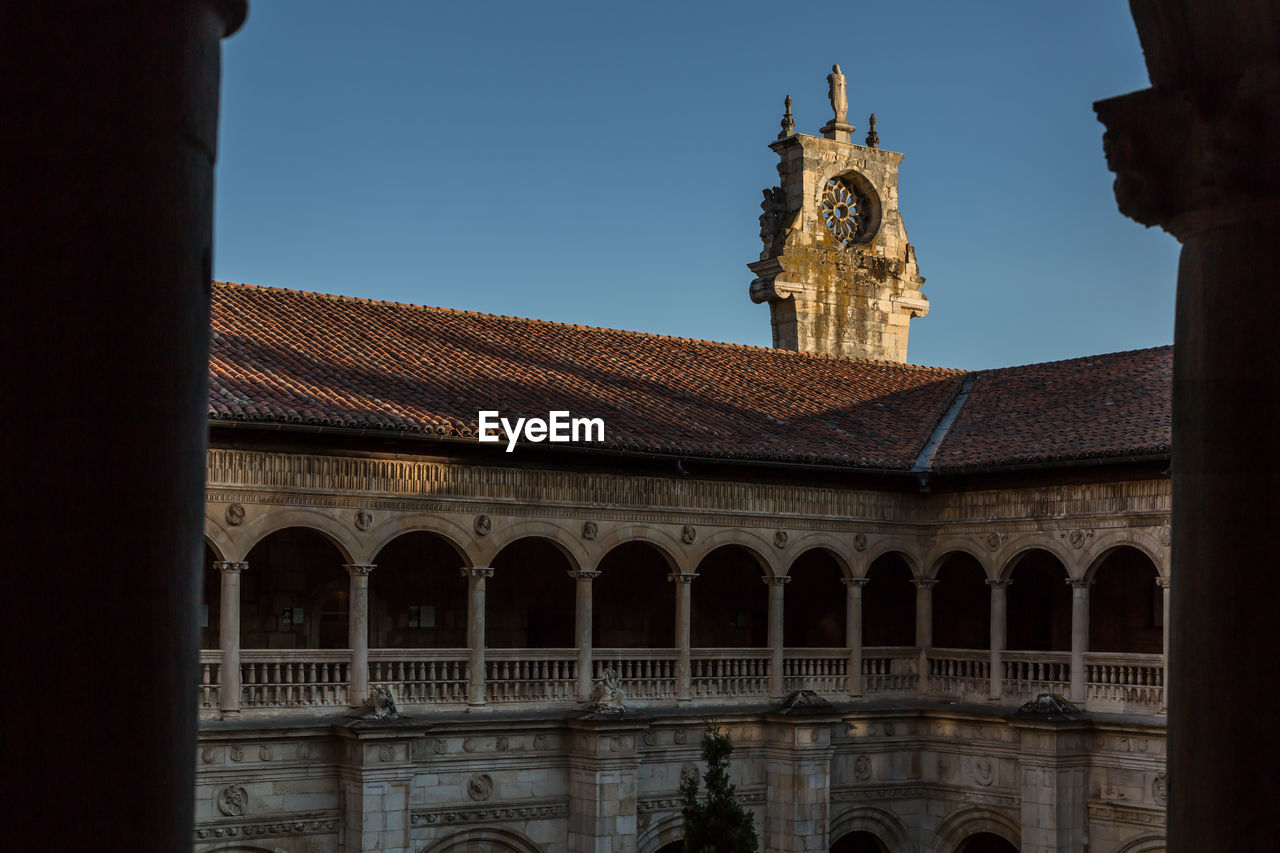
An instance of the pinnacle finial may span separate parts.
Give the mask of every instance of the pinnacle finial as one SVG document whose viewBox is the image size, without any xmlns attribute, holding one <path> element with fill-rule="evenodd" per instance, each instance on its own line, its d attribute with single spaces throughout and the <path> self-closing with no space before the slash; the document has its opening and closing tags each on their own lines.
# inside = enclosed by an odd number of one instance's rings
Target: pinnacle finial
<svg viewBox="0 0 1280 853">
<path fill-rule="evenodd" d="M 795 131 L 795 122 L 792 113 L 792 97 L 788 94 L 785 99 L 785 112 L 781 122 L 782 131 L 779 133 L 778 138 L 783 139 L 794 135 Z"/>
<path fill-rule="evenodd" d="M 876 117 L 873 112 L 869 118 L 869 131 L 866 137 L 866 146 L 873 148 L 878 148 L 879 142 L 879 137 L 876 131 Z"/>
</svg>

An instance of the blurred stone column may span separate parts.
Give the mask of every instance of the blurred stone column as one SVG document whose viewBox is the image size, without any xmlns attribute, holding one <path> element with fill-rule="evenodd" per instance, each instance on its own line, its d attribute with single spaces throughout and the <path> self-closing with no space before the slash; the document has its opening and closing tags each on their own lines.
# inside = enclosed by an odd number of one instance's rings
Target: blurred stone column
<svg viewBox="0 0 1280 853">
<path fill-rule="evenodd" d="M 671 572 L 668 576 L 668 580 L 676 584 L 675 644 L 677 648 L 677 700 L 686 701 L 691 700 L 691 650 L 690 646 L 691 632 L 690 627 L 691 583 L 699 575 L 696 573 Z"/>
<path fill-rule="evenodd" d="M 349 619 L 349 647 L 351 652 L 348 694 L 348 703 L 353 706 L 360 706 L 369 697 L 368 637 L 369 633 L 368 596 L 369 574 L 377 567 L 372 564 L 347 564 L 343 566 L 350 574 Z"/>
<path fill-rule="evenodd" d="M 862 588 L 868 583 L 866 578 L 843 577 L 842 581 L 846 586 L 846 645 L 848 649 L 847 676 L 847 692 L 851 698 L 861 698 L 863 691 L 862 666 L 863 649 L 862 640 Z"/>
<path fill-rule="evenodd" d="M 248 569 L 248 562 L 236 562 L 218 561 L 212 565 L 221 575 L 219 619 L 219 638 L 221 653 L 219 688 L 219 707 L 223 716 L 231 716 L 239 713 L 241 705 L 240 632 L 241 574 Z"/>
<path fill-rule="evenodd" d="M 20 699 L 6 703 L 5 800 L 16 804 L 4 830 L 6 849 L 80 850 L 90 838 L 147 852 L 190 849 L 193 843 L 200 597 L 208 395 L 209 297 L 222 38 L 237 29 L 247 12 L 244 0 L 178 0 L 95 3 L 46 0 L 0 5 L 0 25 L 7 34 L 0 93 L 0 161 L 5 164 L 0 204 L 0 409 L 4 539 L 10 564 L 38 567 L 7 587 L 3 604 L 11 648 L 5 679 L 39 698 L 40 713 Z M 104 775 L 72 768 L 110 768 L 110 795 L 103 796 Z"/>
<path fill-rule="evenodd" d="M 467 626 L 469 653 L 468 704 L 472 706 L 480 706 L 485 704 L 486 654 L 485 623 L 485 580 L 493 576 L 494 570 L 488 567 L 462 567 L 459 574 L 468 580 L 468 597 Z"/>
<path fill-rule="evenodd" d="M 1280 656 L 1280 633 L 1274 629 L 1280 591 L 1271 576 L 1275 548 L 1268 535 L 1280 513 L 1280 337 L 1280 156 L 1280 0 L 1216 4 L 1177 0 L 1132 0 L 1131 6 L 1153 87 L 1094 104 L 1106 129 L 1104 144 L 1121 212 L 1143 224 L 1161 226 L 1183 244 L 1178 273 L 1173 387 L 1172 508 L 1172 570 L 1180 582 L 1170 590 L 1168 712 L 1168 850 L 1172 853 L 1206 850 L 1261 850 L 1275 847 L 1275 829 L 1263 816 L 1280 797 L 1280 777 L 1273 771 L 1278 735 L 1270 714 L 1258 712 L 1258 674 L 1273 671 Z"/>
<path fill-rule="evenodd" d="M 930 689 L 929 680 L 929 654 L 932 644 L 932 589 L 937 583 L 937 579 L 916 579 L 912 581 L 917 588 L 916 609 L 916 643 L 919 653 L 917 690 L 920 695 L 928 695 Z"/>
<path fill-rule="evenodd" d="M 1089 630 L 1089 588 L 1092 584 L 1092 579 L 1081 579 L 1069 578 L 1065 580 L 1072 590 L 1070 681 L 1070 700 L 1083 708 L 1087 695 L 1087 683 L 1084 653 L 1088 650 Z"/>
<path fill-rule="evenodd" d="M 579 700 L 584 701 L 591 697 L 593 679 L 593 642 L 592 638 L 593 600 L 593 580 L 600 575 L 600 571 L 568 571 L 568 576 L 576 581 L 575 608 L 575 626 L 577 653 L 577 680 L 576 693 Z"/>
<path fill-rule="evenodd" d="M 784 636 L 784 587 L 791 577 L 783 576 L 764 575 L 761 580 L 768 585 L 768 641 L 771 653 L 768 682 L 769 699 L 778 700 L 784 697 L 784 663 L 785 659 Z"/>
<path fill-rule="evenodd" d="M 986 582 L 990 587 L 990 689 L 989 698 L 993 701 L 1000 701 L 1003 697 L 1003 666 L 1002 655 L 1007 639 L 1007 589 L 1012 581 L 1007 579 L 987 579 Z"/>
</svg>

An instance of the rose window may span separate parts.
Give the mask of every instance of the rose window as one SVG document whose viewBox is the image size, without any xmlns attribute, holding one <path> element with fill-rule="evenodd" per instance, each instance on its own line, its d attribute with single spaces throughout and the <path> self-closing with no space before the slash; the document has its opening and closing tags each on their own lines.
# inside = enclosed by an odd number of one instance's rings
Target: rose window
<svg viewBox="0 0 1280 853">
<path fill-rule="evenodd" d="M 840 244 L 846 246 L 852 245 L 861 237 L 866 228 L 865 201 L 856 194 L 840 179 L 832 179 L 827 182 L 822 201 L 822 217 L 828 229 L 833 233 Z"/>
</svg>

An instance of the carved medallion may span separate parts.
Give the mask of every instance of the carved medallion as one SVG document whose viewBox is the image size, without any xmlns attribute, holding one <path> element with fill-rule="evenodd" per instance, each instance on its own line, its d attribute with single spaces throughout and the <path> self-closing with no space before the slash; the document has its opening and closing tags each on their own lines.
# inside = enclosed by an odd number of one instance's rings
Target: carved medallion
<svg viewBox="0 0 1280 853">
<path fill-rule="evenodd" d="M 219 790 L 214 801 L 220 813 L 226 816 L 242 816 L 248 811 L 248 795 L 246 789 L 239 785 L 229 785 Z"/>
<path fill-rule="evenodd" d="M 476 533 L 482 536 L 486 536 L 491 532 L 492 526 L 492 522 L 490 517 L 486 515 L 478 515 L 474 521 L 474 529 Z"/>
<path fill-rule="evenodd" d="M 773 538 L 775 546 L 780 549 L 782 549 L 786 547 L 788 540 L 788 533 L 785 531 L 776 531 Z"/>
<path fill-rule="evenodd" d="M 673 734 L 674 743 L 678 745 L 684 745 L 687 741 L 687 733 L 685 729 L 676 729 Z"/>
<path fill-rule="evenodd" d="M 225 511 L 225 519 L 227 524 L 233 526 L 237 526 L 243 522 L 246 516 L 246 511 L 244 506 L 239 503 L 233 503 L 228 505 Z"/>
<path fill-rule="evenodd" d="M 260 760 L 264 761 L 268 761 L 272 760 L 272 747 L 269 745 L 261 745 L 258 752 Z"/>
<path fill-rule="evenodd" d="M 298 759 L 304 761 L 309 760 L 312 756 L 311 746 L 305 742 L 300 744 L 296 749 L 295 754 Z"/>
<path fill-rule="evenodd" d="M 974 777 L 978 784 L 985 786 L 990 786 L 994 780 L 994 768 L 990 759 L 982 757 L 977 759 L 974 765 Z"/>
<path fill-rule="evenodd" d="M 240 746 L 232 746 L 229 751 L 229 757 L 234 762 L 238 762 L 242 761 L 244 756 L 243 750 Z"/>
<path fill-rule="evenodd" d="M 472 753 L 475 749 L 475 740 L 471 737 L 467 737 L 463 740 L 462 747 L 463 751 L 467 753 Z"/>
<path fill-rule="evenodd" d="M 432 749 L 434 753 L 438 755 L 447 753 L 447 744 L 445 740 L 441 738 L 434 738 L 432 745 Z"/>
<path fill-rule="evenodd" d="M 696 528 L 690 525 L 683 525 L 681 532 L 681 539 L 684 544 L 689 545 L 693 544 L 696 539 Z"/>
<path fill-rule="evenodd" d="M 994 552 L 998 550 L 1002 542 L 1002 537 L 1000 533 L 994 531 L 987 534 L 984 542 L 985 546 L 989 551 Z"/>
<path fill-rule="evenodd" d="M 537 734 L 533 740 L 533 746 L 535 750 L 542 751 L 547 750 L 550 746 L 548 737 L 544 734 Z"/>
<path fill-rule="evenodd" d="M 393 746 L 388 744 L 379 746 L 378 755 L 379 760 L 383 762 L 389 762 L 393 760 L 395 756 L 395 750 Z"/>
<path fill-rule="evenodd" d="M 1169 525 L 1164 525 L 1159 528 L 1157 532 L 1157 538 L 1161 545 L 1166 547 L 1171 545 L 1171 529 Z"/>
<path fill-rule="evenodd" d="M 595 540 L 598 535 L 598 524 L 592 521 L 588 521 L 583 523 L 581 536 L 587 540 Z"/>
<path fill-rule="evenodd" d="M 216 756 L 214 749 L 211 747 L 204 747 L 201 752 L 201 759 L 203 763 L 210 764 L 215 762 Z"/>
<path fill-rule="evenodd" d="M 508 737 L 500 735 L 496 737 L 495 746 L 496 750 L 500 752 L 506 752 L 510 750 L 510 741 Z"/>
<path fill-rule="evenodd" d="M 493 789 L 493 779 L 487 774 L 476 774 L 471 776 L 467 783 L 467 792 L 469 797 L 474 800 L 481 801 L 487 800 L 491 797 Z"/>
<path fill-rule="evenodd" d="M 652 731 L 645 731 L 642 736 L 642 740 L 645 746 L 654 746 L 656 742 L 656 734 Z"/>
<path fill-rule="evenodd" d="M 367 510 L 361 509 L 356 512 L 355 517 L 355 527 L 361 531 L 367 531 L 373 526 L 373 514 Z"/>
<path fill-rule="evenodd" d="M 872 766 L 870 758 L 865 755 L 858 755 L 854 762 L 853 773 L 854 777 L 859 781 L 867 781 L 871 779 L 872 775 Z"/>
<path fill-rule="evenodd" d="M 1152 796 L 1154 801 L 1161 806 L 1167 805 L 1168 785 L 1167 774 L 1162 772 L 1157 774 L 1154 778 L 1152 784 Z"/>
<path fill-rule="evenodd" d="M 1076 528 L 1062 534 L 1072 548 L 1077 550 L 1082 548 L 1089 537 L 1093 536 L 1093 531 Z"/>
<path fill-rule="evenodd" d="M 868 536 L 864 533 L 856 533 L 853 539 L 853 545 L 856 551 L 863 551 L 866 549 L 868 542 Z"/>
</svg>

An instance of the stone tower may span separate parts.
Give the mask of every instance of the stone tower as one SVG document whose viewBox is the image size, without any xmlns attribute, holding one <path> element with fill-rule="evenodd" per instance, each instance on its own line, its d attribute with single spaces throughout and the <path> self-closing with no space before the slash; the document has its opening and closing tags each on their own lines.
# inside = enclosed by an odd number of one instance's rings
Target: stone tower
<svg viewBox="0 0 1280 853">
<path fill-rule="evenodd" d="M 828 79 L 835 118 L 821 129 L 822 137 L 796 133 L 789 95 L 780 135 L 770 146 L 782 158 L 778 166 L 781 186 L 765 190 L 760 221 L 763 246 L 759 261 L 747 265 L 756 276 L 749 289 L 753 302 L 769 302 L 774 347 L 839 356 L 906 362 L 910 318 L 923 316 L 929 311 L 912 246 L 908 243 L 898 206 L 898 167 L 904 155 L 879 149 L 874 114 L 864 147 L 850 141 L 854 127 L 847 123 L 843 75 L 836 65 Z"/>
</svg>

